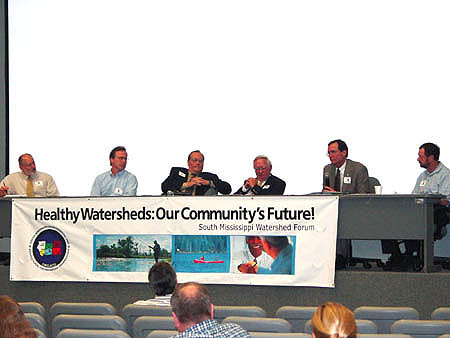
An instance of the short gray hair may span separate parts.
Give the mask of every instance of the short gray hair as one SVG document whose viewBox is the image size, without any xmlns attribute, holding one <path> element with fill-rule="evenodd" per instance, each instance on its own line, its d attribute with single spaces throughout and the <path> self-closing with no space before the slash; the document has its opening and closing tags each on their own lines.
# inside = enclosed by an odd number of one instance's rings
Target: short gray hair
<svg viewBox="0 0 450 338">
<path fill-rule="evenodd" d="M 263 155 L 259 155 L 255 157 L 254 162 L 259 159 L 265 159 L 268 163 L 270 166 L 271 168 L 272 166 L 272 164 L 270 160 L 267 156 Z"/>
</svg>

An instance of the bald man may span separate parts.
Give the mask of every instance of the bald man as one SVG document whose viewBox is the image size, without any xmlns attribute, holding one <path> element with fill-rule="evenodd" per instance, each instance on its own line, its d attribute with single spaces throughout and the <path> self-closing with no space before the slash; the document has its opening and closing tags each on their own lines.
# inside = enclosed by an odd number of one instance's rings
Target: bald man
<svg viewBox="0 0 450 338">
<path fill-rule="evenodd" d="M 29 154 L 22 154 L 18 159 L 20 171 L 13 173 L 5 177 L 0 183 L 0 197 L 4 197 L 6 195 L 23 195 L 29 197 L 44 197 L 59 196 L 59 191 L 52 177 L 46 173 L 37 171 L 33 157 Z"/>
</svg>

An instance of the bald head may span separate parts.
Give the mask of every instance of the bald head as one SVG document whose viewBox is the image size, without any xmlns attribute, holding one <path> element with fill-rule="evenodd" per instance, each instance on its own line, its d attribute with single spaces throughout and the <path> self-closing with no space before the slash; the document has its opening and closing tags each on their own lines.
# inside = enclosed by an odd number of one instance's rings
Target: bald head
<svg viewBox="0 0 450 338">
<path fill-rule="evenodd" d="M 22 154 L 19 158 L 18 160 L 19 164 L 19 168 L 20 168 L 24 175 L 29 176 L 33 175 L 36 171 L 36 168 L 35 163 L 33 157 L 29 154 Z"/>
<path fill-rule="evenodd" d="M 195 282 L 188 282 L 190 283 L 179 284 L 172 295 L 171 300 L 172 311 L 176 316 L 179 322 L 184 325 L 189 324 L 193 325 L 212 318 L 212 309 L 210 296 L 205 286 Z"/>
</svg>

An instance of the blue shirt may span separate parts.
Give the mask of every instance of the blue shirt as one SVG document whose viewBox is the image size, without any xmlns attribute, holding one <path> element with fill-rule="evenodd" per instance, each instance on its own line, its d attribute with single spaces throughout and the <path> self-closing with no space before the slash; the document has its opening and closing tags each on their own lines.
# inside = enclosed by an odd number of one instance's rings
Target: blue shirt
<svg viewBox="0 0 450 338">
<path fill-rule="evenodd" d="M 114 176 L 110 170 L 106 172 L 97 176 L 92 187 L 91 192 L 91 196 L 135 196 L 136 194 L 138 184 L 137 179 L 134 175 L 126 170 L 123 170 L 119 172 Z"/>
<path fill-rule="evenodd" d="M 292 274 L 292 251 L 293 249 L 291 245 L 289 245 L 279 252 L 278 255 L 271 265 L 269 269 L 265 268 L 258 268 L 257 274 Z"/>
<path fill-rule="evenodd" d="M 437 168 L 431 173 L 426 170 L 420 174 L 418 178 L 415 186 L 412 193 L 415 194 L 441 194 L 446 196 L 446 200 L 450 201 L 450 170 L 446 167 L 440 162 Z"/>
<path fill-rule="evenodd" d="M 238 325 L 233 323 L 219 324 L 214 319 L 210 319 L 199 323 L 189 328 L 184 331 L 173 337 L 178 338 L 239 338 L 251 338 L 248 332 Z"/>
</svg>

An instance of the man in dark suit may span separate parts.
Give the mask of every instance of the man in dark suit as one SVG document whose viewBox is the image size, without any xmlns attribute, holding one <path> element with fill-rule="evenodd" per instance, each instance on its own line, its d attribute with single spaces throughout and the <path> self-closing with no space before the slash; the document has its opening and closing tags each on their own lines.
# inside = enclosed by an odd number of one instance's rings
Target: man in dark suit
<svg viewBox="0 0 450 338">
<path fill-rule="evenodd" d="M 368 169 L 362 164 L 348 159 L 348 147 L 344 141 L 337 139 L 328 143 L 328 154 L 331 163 L 324 167 L 323 176 L 323 192 L 329 192 L 364 193 L 369 193 L 369 188 Z M 336 251 L 336 268 L 339 269 L 345 268 L 347 263 L 351 256 L 351 245 L 349 240 L 338 240 Z"/>
<path fill-rule="evenodd" d="M 235 194 L 248 195 L 283 195 L 285 189 L 286 183 L 281 179 L 271 174 L 272 166 L 271 162 L 268 157 L 263 155 L 258 155 L 254 160 L 254 169 L 256 174 L 256 178 L 251 177 L 246 180 L 243 185 Z"/>
<path fill-rule="evenodd" d="M 217 175 L 207 172 L 203 172 L 204 156 L 198 149 L 189 154 L 187 163 L 188 165 L 188 169 L 179 167 L 172 167 L 169 175 L 162 184 L 161 188 L 164 194 L 169 191 L 186 193 L 185 194 L 201 196 L 206 195 L 217 195 L 217 192 L 224 194 L 228 194 L 231 192 L 231 188 L 230 184 L 219 179 Z"/>
</svg>

